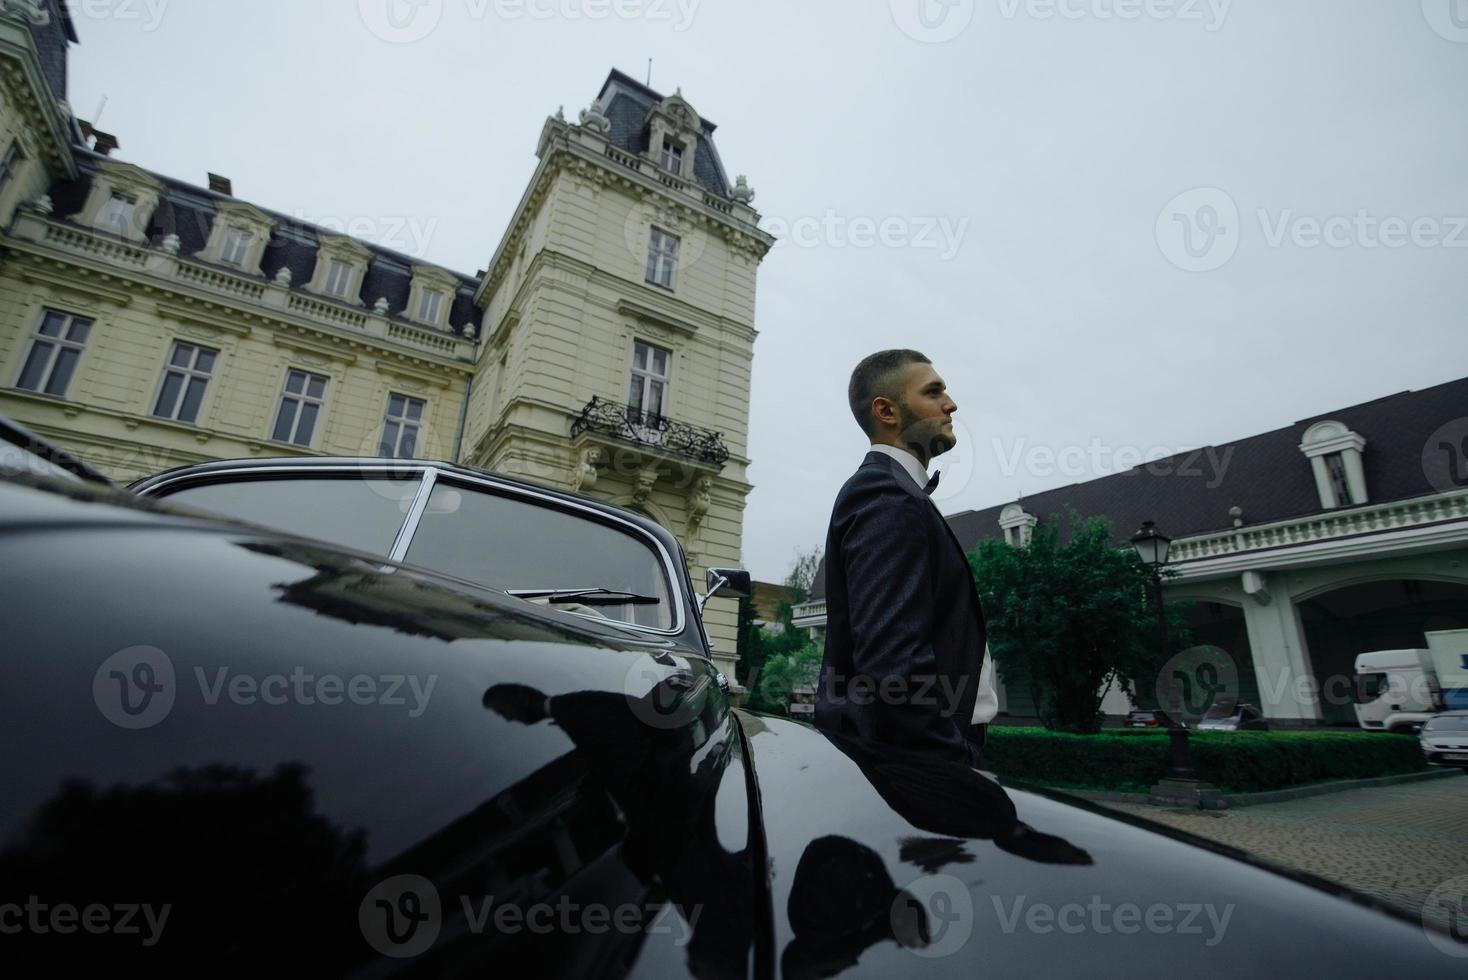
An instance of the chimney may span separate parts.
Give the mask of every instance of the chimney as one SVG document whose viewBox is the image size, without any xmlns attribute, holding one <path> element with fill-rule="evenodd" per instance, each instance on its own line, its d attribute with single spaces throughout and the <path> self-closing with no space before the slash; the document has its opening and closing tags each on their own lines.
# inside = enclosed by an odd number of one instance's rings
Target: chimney
<svg viewBox="0 0 1468 980">
<path fill-rule="evenodd" d="M 208 173 L 208 184 L 211 191 L 227 196 L 232 196 L 232 183 L 230 179 L 213 173 Z"/>
</svg>

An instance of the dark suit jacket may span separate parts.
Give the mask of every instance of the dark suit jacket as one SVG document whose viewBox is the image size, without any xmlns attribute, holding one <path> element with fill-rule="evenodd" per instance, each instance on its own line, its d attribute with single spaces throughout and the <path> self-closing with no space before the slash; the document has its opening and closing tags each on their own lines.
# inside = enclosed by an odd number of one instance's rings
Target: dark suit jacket
<svg viewBox="0 0 1468 980">
<path fill-rule="evenodd" d="M 971 723 L 985 649 L 985 621 L 965 554 L 940 513 L 895 460 L 872 451 L 837 495 L 826 543 L 827 635 L 815 707 L 815 725 L 837 733 L 923 751 L 977 766 L 984 728 Z"/>
</svg>

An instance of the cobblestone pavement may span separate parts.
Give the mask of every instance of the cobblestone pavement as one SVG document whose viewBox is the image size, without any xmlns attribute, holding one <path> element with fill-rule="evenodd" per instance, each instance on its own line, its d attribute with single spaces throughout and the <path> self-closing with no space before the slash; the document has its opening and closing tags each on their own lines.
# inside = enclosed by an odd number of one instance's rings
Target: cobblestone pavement
<svg viewBox="0 0 1468 980">
<path fill-rule="evenodd" d="M 1218 812 L 1161 808 L 1131 803 L 1104 804 L 1331 879 L 1399 906 L 1419 916 L 1431 891 L 1450 878 L 1468 874 L 1468 776 L 1459 775 L 1433 780 L 1327 794 L 1287 802 L 1250 806 Z M 1430 908 L 1427 913 L 1442 924 L 1446 914 Z"/>
</svg>

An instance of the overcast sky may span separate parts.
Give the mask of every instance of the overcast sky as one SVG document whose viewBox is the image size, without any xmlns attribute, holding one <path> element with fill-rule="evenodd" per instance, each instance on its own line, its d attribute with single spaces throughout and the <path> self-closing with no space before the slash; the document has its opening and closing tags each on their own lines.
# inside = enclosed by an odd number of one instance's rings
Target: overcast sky
<svg viewBox="0 0 1468 980">
<path fill-rule="evenodd" d="M 1468 375 L 1468 0 L 415 0 L 76 0 L 70 101 L 85 119 L 107 98 L 99 126 L 121 138 L 119 158 L 202 184 L 209 170 L 232 177 L 237 197 L 353 232 L 469 274 L 486 265 L 535 166 L 534 147 L 544 119 L 562 105 L 573 120 L 614 66 L 667 91 L 677 88 L 718 127 L 717 142 L 729 175 L 748 174 L 767 227 L 784 238 L 760 269 L 744 558 L 758 579 L 783 579 L 796 548 L 821 545 L 835 492 L 863 457 L 865 442 L 844 405 L 850 367 L 874 349 L 911 345 L 929 354 L 959 403 L 961 450 L 944 458 L 944 513 L 994 505 L 1178 451 L 1230 441 L 1351 404 Z"/>
</svg>

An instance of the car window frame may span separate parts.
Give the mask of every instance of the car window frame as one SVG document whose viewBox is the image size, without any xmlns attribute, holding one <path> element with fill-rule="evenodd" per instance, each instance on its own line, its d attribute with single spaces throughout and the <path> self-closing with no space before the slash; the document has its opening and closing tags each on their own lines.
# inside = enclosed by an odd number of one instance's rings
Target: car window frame
<svg viewBox="0 0 1468 980">
<path fill-rule="evenodd" d="M 250 482 L 282 478 L 355 476 L 365 480 L 386 478 L 409 479 L 416 473 L 419 485 L 393 539 L 385 561 L 441 575 L 429 566 L 418 565 L 404 560 L 440 475 L 450 484 L 460 484 L 479 492 L 533 501 L 539 505 L 612 526 L 650 545 L 667 581 L 672 606 L 671 627 L 654 627 L 567 609 L 560 611 L 599 623 L 614 622 L 618 627 L 667 638 L 682 636 L 688 624 L 686 584 L 663 541 L 635 522 L 591 505 L 454 469 L 395 459 L 379 464 L 244 466 L 216 469 L 201 473 L 182 473 L 174 478 L 151 482 L 142 493 L 153 499 L 167 502 L 175 492 L 207 484 Z"/>
</svg>

